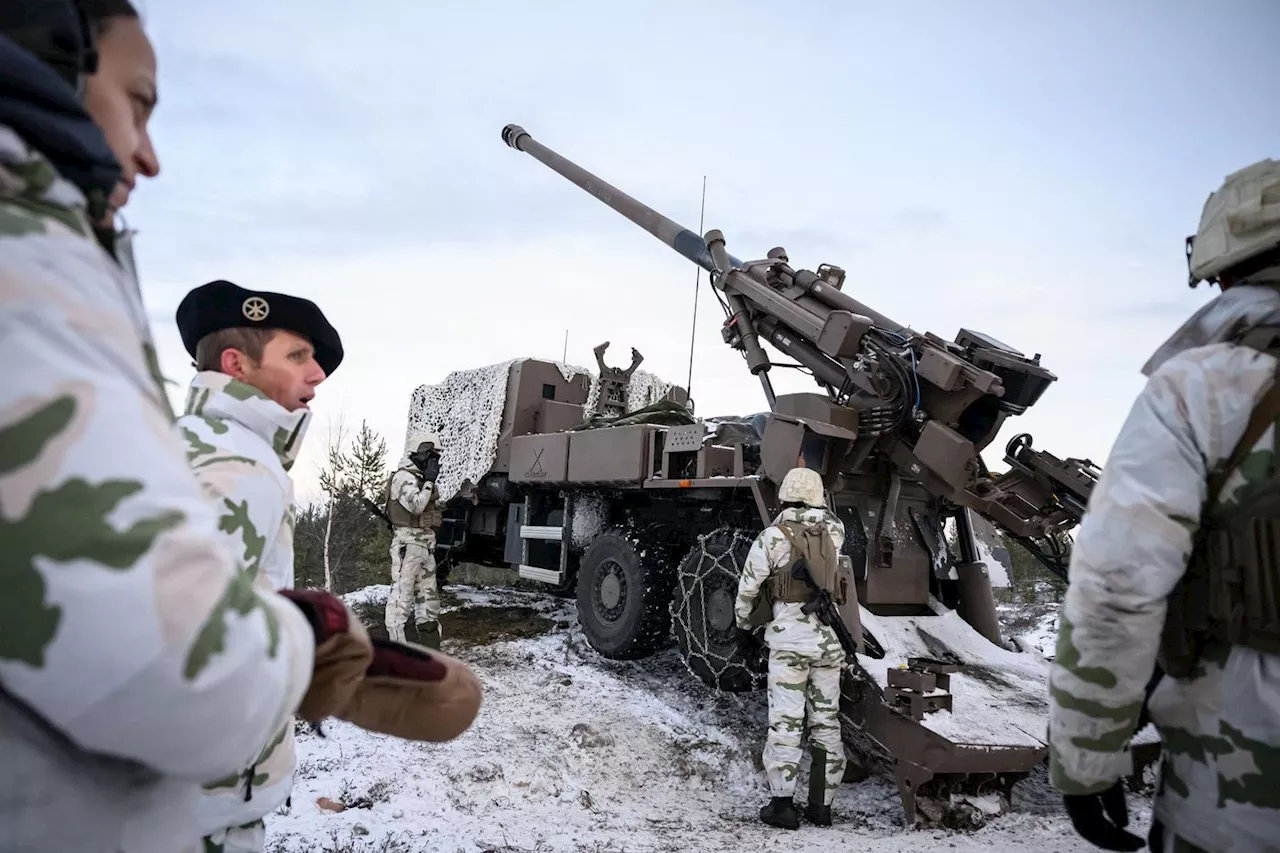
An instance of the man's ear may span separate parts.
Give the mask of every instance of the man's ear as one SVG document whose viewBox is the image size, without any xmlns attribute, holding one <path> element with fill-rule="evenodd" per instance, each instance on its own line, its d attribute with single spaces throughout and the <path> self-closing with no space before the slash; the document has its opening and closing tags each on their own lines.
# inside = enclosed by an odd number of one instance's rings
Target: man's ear
<svg viewBox="0 0 1280 853">
<path fill-rule="evenodd" d="M 220 371 L 238 380 L 243 380 L 245 376 L 245 368 L 247 364 L 247 357 L 242 351 L 229 347 L 222 350 L 220 357 Z"/>
</svg>

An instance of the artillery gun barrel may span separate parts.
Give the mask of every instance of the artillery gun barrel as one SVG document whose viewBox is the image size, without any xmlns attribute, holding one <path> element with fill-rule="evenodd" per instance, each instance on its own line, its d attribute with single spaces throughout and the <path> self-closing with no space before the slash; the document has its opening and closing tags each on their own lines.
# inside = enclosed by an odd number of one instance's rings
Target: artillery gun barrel
<svg viewBox="0 0 1280 853">
<path fill-rule="evenodd" d="M 521 125 L 509 124 L 502 129 L 502 139 L 509 147 L 528 154 L 636 224 L 648 231 L 670 248 L 709 272 L 716 271 L 717 265 L 705 239 L 538 142 Z M 787 267 L 795 282 L 809 292 L 812 297 L 829 309 L 843 310 L 868 317 L 880 328 L 913 336 L 918 333 L 880 313 L 836 288 L 825 284 L 813 272 L 792 270 Z M 732 255 L 726 255 L 730 267 L 742 268 L 743 262 Z M 751 277 L 763 282 L 760 270 L 754 270 Z"/>
<path fill-rule="evenodd" d="M 679 254 L 711 273 L 717 267 L 703 238 L 565 158 L 533 139 L 527 131 L 515 124 L 508 124 L 502 130 L 502 140 L 511 147 L 528 154 L 636 224 L 648 231 Z M 729 254 L 729 263 L 736 267 L 743 263 Z"/>
</svg>

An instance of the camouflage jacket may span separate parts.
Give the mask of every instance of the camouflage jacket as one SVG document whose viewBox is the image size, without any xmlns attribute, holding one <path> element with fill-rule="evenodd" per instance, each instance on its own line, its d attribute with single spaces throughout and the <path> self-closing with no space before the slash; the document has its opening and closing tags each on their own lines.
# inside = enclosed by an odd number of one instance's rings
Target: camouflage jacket
<svg viewBox="0 0 1280 853">
<path fill-rule="evenodd" d="M 1225 461 L 1242 436 L 1253 407 L 1277 376 L 1275 358 L 1223 341 L 1228 330 L 1260 322 L 1280 322 L 1280 294 L 1270 288 L 1238 286 L 1219 296 L 1171 339 L 1148 365 L 1149 380 L 1121 429 L 1078 532 L 1050 682 L 1050 779 L 1064 794 L 1102 791 L 1132 768 L 1127 749 L 1154 665 L 1169 595 L 1185 571 L 1207 492 L 1207 476 Z M 1243 647 L 1212 649 L 1193 678 L 1164 678 L 1148 705 L 1165 747 L 1162 782 L 1154 808 L 1170 832 L 1209 851 L 1280 850 L 1280 660 Z M 1277 439 L 1270 428 L 1256 445 L 1261 456 L 1228 479 L 1219 501 L 1228 502 L 1250 474 L 1264 476 Z"/>
<path fill-rule="evenodd" d="M 783 521 L 826 522 L 837 552 L 843 547 L 845 531 L 843 523 L 832 513 L 822 508 L 788 508 L 783 510 L 774 520 L 774 524 L 764 529 L 753 543 L 746 558 L 735 602 L 735 618 L 739 626 L 745 628 L 757 598 L 775 568 L 785 564 L 791 557 L 791 544 L 775 525 Z M 815 616 L 803 614 L 800 603 L 774 601 L 773 619 L 765 629 L 765 642 L 772 651 L 789 651 L 814 659 L 843 659 L 844 652 L 834 631 Z"/>
<path fill-rule="evenodd" d="M 176 424 L 187 445 L 187 459 L 219 515 L 221 531 L 229 549 L 263 590 L 294 587 L 294 553 L 293 534 L 296 512 L 293 483 L 288 473 L 296 458 L 312 415 L 307 409 L 290 412 L 254 388 L 217 371 L 198 372 L 189 386 L 184 413 Z M 253 762 L 234 774 L 206 786 L 200 809 L 203 831 L 210 834 L 262 818 L 285 803 L 291 791 L 296 757 L 292 721 L 288 722 L 273 736 Z"/>
<path fill-rule="evenodd" d="M 190 471 L 162 388 L 140 292 L 118 243 L 114 258 L 95 237 L 86 217 L 86 192 L 62 176 L 35 146 L 41 126 L 0 123 L 0 361 L 7 369 L 0 390 L 0 731 L 0 849 L 130 853 L 172 853 L 200 848 L 194 810 L 202 784 L 243 768 L 291 715 L 308 687 L 314 654 L 313 632 L 299 609 L 277 594 L 254 592 L 251 575 L 239 571 L 218 529 L 219 520 Z M 66 85 L 59 95 L 67 102 L 44 116 L 51 123 L 75 115 L 74 91 Z M 38 83 L 26 80 L 25 103 L 8 114 L 20 117 L 35 109 Z M 34 78 L 40 68 L 0 43 L 0 61 L 25 63 Z M 62 134 L 60 156 L 66 156 L 68 135 Z"/>
<path fill-rule="evenodd" d="M 392 477 L 389 487 L 391 498 L 410 515 L 417 516 L 435 509 L 437 492 L 436 484 L 425 480 L 421 472 L 406 453 L 401 459 Z M 425 540 L 436 535 L 430 527 L 418 528 L 396 525 L 395 535 L 400 538 L 417 538 Z M 435 518 L 428 518 L 428 523 L 433 522 Z"/>
</svg>

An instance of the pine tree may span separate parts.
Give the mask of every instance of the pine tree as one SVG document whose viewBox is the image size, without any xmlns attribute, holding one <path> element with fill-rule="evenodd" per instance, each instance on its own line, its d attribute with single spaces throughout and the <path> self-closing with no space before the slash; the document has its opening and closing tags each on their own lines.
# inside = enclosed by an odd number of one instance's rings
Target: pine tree
<svg viewBox="0 0 1280 853">
<path fill-rule="evenodd" d="M 320 487 L 325 496 L 323 506 L 311 508 L 306 515 L 300 512 L 298 529 L 321 543 L 320 561 L 325 589 L 340 593 L 379 582 L 385 583 L 389 576 L 390 533 L 385 524 L 366 504 L 366 500 L 381 510 L 389 473 L 385 465 L 387 442 L 364 421 L 348 447 L 343 419 L 339 417 L 331 427 L 327 463 L 320 473 Z"/>
</svg>

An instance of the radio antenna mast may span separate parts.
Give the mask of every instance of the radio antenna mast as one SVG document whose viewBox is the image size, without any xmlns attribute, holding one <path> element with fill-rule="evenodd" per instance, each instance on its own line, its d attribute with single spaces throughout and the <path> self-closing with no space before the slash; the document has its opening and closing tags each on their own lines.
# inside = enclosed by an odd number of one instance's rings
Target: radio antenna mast
<svg viewBox="0 0 1280 853">
<path fill-rule="evenodd" d="M 688 369 L 688 376 L 686 384 L 686 394 L 692 399 L 691 387 L 694 350 L 694 342 L 696 337 L 698 301 L 700 282 L 701 266 L 695 264 L 695 291 L 693 307 L 690 345 Z M 701 205 L 699 223 L 699 236 L 703 235 L 705 211 L 706 189 L 706 177 L 704 174 L 703 179 Z"/>
</svg>

